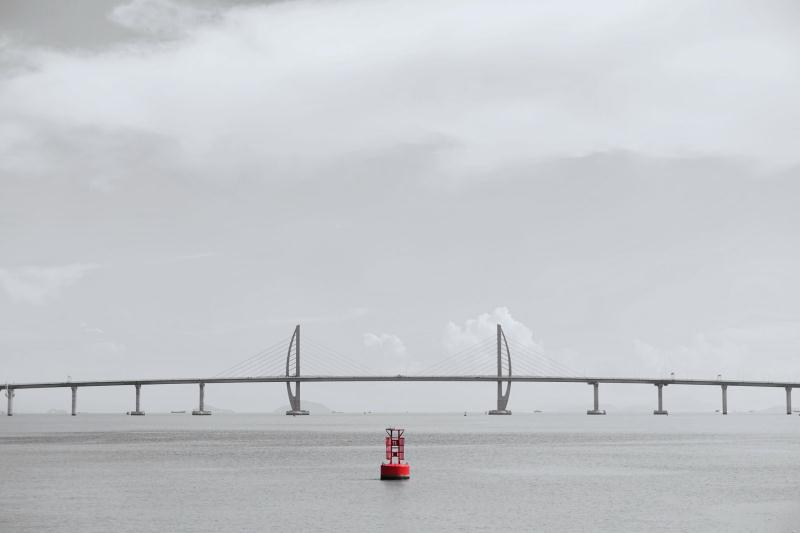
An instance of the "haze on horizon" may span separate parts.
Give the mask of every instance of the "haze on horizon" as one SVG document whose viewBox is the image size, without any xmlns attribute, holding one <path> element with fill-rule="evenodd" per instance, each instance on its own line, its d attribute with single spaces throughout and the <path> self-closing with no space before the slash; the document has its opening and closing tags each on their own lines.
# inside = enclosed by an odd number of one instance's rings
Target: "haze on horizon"
<svg viewBox="0 0 800 533">
<path fill-rule="evenodd" d="M 374 370 L 393 374 L 424 367 L 491 334 L 498 320 L 518 339 L 581 373 L 599 375 L 716 377 L 800 380 L 800 200 L 799 7 L 795 2 L 555 2 L 296 0 L 278 2 L 153 0 L 60 2 L 10 0 L 0 4 L 0 381 L 211 376 L 284 337 L 300 322 L 305 335 Z M 494 386 L 466 384 L 304 385 L 303 398 L 339 410 L 486 410 L 493 406 Z M 592 392 L 584 385 L 513 386 L 511 410 L 589 408 Z M 287 402 L 283 385 L 208 386 L 207 403 L 240 411 L 269 411 Z M 124 411 L 132 408 L 132 389 L 80 391 L 81 411 Z M 142 392 L 145 410 L 192 408 L 195 387 L 158 387 Z M 671 387 L 665 392 L 668 409 L 718 409 L 718 391 Z M 68 407 L 66 391 L 20 391 L 15 404 L 19 412 Z M 604 404 L 653 406 L 653 387 L 602 387 Z M 781 405 L 783 391 L 730 390 L 732 411 Z"/>
</svg>

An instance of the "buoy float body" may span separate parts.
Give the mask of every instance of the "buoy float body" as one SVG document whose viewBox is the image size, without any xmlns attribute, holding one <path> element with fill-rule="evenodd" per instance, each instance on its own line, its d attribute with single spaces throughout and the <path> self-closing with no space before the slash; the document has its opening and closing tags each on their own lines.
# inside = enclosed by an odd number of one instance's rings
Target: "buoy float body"
<svg viewBox="0 0 800 533">
<path fill-rule="evenodd" d="M 385 480 L 400 479 L 410 479 L 410 465 L 406 463 L 402 464 L 381 464 L 381 479 Z"/>
<path fill-rule="evenodd" d="M 394 428 L 386 428 L 387 435 L 385 439 L 387 462 L 381 464 L 380 472 L 381 480 L 402 480 L 410 478 L 410 465 L 404 461 L 404 446 L 405 442 L 404 429 Z"/>
</svg>

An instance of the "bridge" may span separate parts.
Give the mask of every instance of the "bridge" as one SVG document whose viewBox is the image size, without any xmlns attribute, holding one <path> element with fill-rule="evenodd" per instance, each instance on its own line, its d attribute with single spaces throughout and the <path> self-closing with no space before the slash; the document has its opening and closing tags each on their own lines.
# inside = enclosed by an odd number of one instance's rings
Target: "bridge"
<svg viewBox="0 0 800 533">
<path fill-rule="evenodd" d="M 129 415 L 144 415 L 141 405 L 141 387 L 147 385 L 197 384 L 199 389 L 198 407 L 192 415 L 211 415 L 205 408 L 205 384 L 257 383 L 285 383 L 290 406 L 287 415 L 308 415 L 308 411 L 302 409 L 300 389 L 301 383 L 340 382 L 482 382 L 495 383 L 497 388 L 497 404 L 489 413 L 493 415 L 511 415 L 508 407 L 512 383 L 584 383 L 593 386 L 593 408 L 586 411 L 590 415 L 605 415 L 605 410 L 600 409 L 599 384 L 649 384 L 657 387 L 657 408 L 652 413 L 656 415 L 667 415 L 663 400 L 663 388 L 670 385 L 705 386 L 721 387 L 721 413 L 727 415 L 727 387 L 761 387 L 785 389 L 786 414 L 792 414 L 792 389 L 800 387 L 800 382 L 707 379 L 682 379 L 581 376 L 532 348 L 516 341 L 507 339 L 501 325 L 497 324 L 496 338 L 486 339 L 420 372 L 409 374 L 385 375 L 364 373 L 359 375 L 360 366 L 339 353 L 325 348 L 317 343 L 311 343 L 313 350 L 324 357 L 317 362 L 330 373 L 302 375 L 300 371 L 301 353 L 300 325 L 296 326 L 289 340 L 284 363 L 283 355 L 277 361 L 274 356 L 286 347 L 286 341 L 282 341 L 240 362 L 219 374 L 211 377 L 74 381 L 5 384 L 0 386 L 7 399 L 7 416 L 13 416 L 14 397 L 19 390 L 32 389 L 71 388 L 71 416 L 77 415 L 77 390 L 85 387 L 133 386 L 135 390 L 135 408 Z M 496 373 L 476 373 L 468 371 L 486 362 L 489 348 L 496 365 Z M 529 356 L 516 362 L 516 366 L 526 373 L 512 374 L 511 347 L 518 353 Z M 443 372 L 452 362 L 460 365 L 461 373 Z M 560 370 L 563 376 L 547 371 L 551 369 Z M 331 360 L 339 363 L 338 369 L 333 366 Z M 351 373 L 341 373 L 342 366 Z"/>
</svg>

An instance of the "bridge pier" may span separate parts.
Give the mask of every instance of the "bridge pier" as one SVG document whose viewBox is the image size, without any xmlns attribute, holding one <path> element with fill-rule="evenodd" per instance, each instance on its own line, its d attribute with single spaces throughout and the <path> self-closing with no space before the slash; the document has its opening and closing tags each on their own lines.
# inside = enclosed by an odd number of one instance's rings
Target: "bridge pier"
<svg viewBox="0 0 800 533">
<path fill-rule="evenodd" d="M 13 400 L 15 393 L 13 388 L 6 388 L 7 404 L 7 416 L 13 416 Z"/>
<path fill-rule="evenodd" d="M 140 408 L 141 384 L 136 382 L 135 387 L 135 410 L 128 413 L 131 415 L 140 416 L 146 415 Z"/>
<path fill-rule="evenodd" d="M 308 410 L 304 410 L 301 408 L 300 393 L 300 382 L 295 382 L 295 393 L 293 397 L 290 394 L 290 410 L 286 411 L 286 415 L 294 416 L 303 415 L 308 415 L 310 414 Z M 290 383 L 292 382 L 287 382 L 287 389 L 290 389 Z"/>
<path fill-rule="evenodd" d="M 71 416 L 76 416 L 77 398 L 77 386 L 72 385 L 71 390 Z"/>
<path fill-rule="evenodd" d="M 657 383 L 656 386 L 658 390 L 658 409 L 653 411 L 653 415 L 668 415 L 668 411 L 663 409 L 663 391 L 664 383 Z"/>
<path fill-rule="evenodd" d="M 192 411 L 192 415 L 211 415 L 211 412 L 204 409 L 204 391 L 205 383 L 201 382 L 199 385 L 199 400 L 198 409 Z"/>
<path fill-rule="evenodd" d="M 722 412 L 723 416 L 728 414 L 727 405 L 727 385 L 723 385 L 721 386 L 722 394 Z"/>
<path fill-rule="evenodd" d="M 593 396 L 594 402 L 592 410 L 587 410 L 587 415 L 605 415 L 607 411 L 599 409 L 599 382 L 592 382 L 590 383 L 593 387 Z"/>
<path fill-rule="evenodd" d="M 791 416 L 792 412 L 792 387 L 787 386 L 785 389 L 786 391 L 786 414 Z"/>
</svg>

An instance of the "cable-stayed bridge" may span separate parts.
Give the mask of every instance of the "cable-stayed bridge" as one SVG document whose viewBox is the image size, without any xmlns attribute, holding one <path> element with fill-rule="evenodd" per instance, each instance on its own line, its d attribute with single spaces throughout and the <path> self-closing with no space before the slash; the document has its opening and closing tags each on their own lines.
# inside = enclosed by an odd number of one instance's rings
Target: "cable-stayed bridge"
<svg viewBox="0 0 800 533">
<path fill-rule="evenodd" d="M 7 399 L 7 415 L 12 416 L 16 392 L 24 389 L 71 388 L 71 415 L 77 414 L 77 390 L 83 387 L 133 386 L 135 390 L 135 409 L 128 414 L 144 415 L 141 405 L 141 388 L 146 385 L 197 384 L 199 388 L 198 407 L 192 414 L 203 415 L 211 414 L 205 408 L 205 384 L 285 383 L 290 405 L 287 415 L 305 415 L 309 412 L 301 408 L 301 383 L 340 382 L 478 382 L 496 383 L 498 401 L 489 414 L 510 415 L 509 404 L 512 383 L 585 383 L 593 386 L 593 406 L 586 414 L 601 415 L 606 413 L 600 409 L 599 388 L 600 383 L 633 384 L 651 384 L 657 388 L 657 407 L 652 414 L 668 415 L 663 402 L 663 388 L 669 385 L 712 386 L 721 388 L 722 414 L 727 414 L 727 387 L 785 388 L 786 414 L 792 414 L 792 389 L 800 387 L 800 382 L 757 381 L 747 380 L 606 377 L 581 375 L 531 346 L 506 336 L 499 323 L 496 334 L 427 367 L 403 374 L 385 375 L 375 373 L 344 355 L 304 336 L 301 344 L 300 325 L 296 326 L 292 335 L 239 362 L 214 376 L 206 377 L 76 381 L 0 384 Z M 301 359 L 306 372 L 301 374 Z"/>
</svg>

